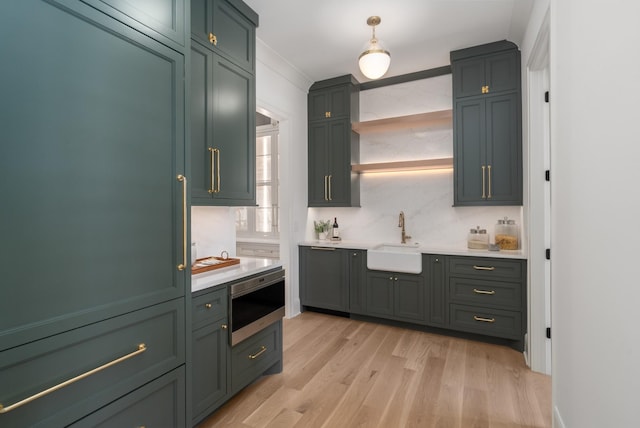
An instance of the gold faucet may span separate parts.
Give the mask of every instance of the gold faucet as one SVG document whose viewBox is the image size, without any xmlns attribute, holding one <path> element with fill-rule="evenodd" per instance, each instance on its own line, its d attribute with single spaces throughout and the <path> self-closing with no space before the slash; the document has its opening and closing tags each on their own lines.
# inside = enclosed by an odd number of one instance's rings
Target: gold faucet
<svg viewBox="0 0 640 428">
<path fill-rule="evenodd" d="M 403 211 L 401 211 L 399 215 L 399 220 L 398 227 L 402 227 L 401 234 L 401 244 L 405 244 L 407 240 L 411 239 L 411 236 L 407 235 L 405 231 L 405 216 Z"/>
</svg>

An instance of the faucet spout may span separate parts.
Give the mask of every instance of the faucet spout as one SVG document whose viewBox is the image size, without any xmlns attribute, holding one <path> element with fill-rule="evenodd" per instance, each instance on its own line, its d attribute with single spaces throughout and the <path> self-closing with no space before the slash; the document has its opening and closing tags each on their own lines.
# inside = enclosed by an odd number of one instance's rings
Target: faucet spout
<svg viewBox="0 0 640 428">
<path fill-rule="evenodd" d="M 408 241 L 407 240 L 411 239 L 411 236 L 407 235 L 405 229 L 405 215 L 403 211 L 401 211 L 399 215 L 399 218 L 398 227 L 401 227 L 401 243 L 404 244 Z"/>
</svg>

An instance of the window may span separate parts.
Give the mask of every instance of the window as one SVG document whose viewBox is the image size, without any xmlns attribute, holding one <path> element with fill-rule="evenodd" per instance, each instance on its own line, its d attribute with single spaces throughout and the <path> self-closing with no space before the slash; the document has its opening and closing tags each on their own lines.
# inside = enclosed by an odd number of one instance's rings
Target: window
<svg viewBox="0 0 640 428">
<path fill-rule="evenodd" d="M 256 134 L 256 197 L 257 207 L 241 207 L 236 210 L 236 231 L 238 237 L 269 238 L 275 239 L 279 237 L 278 214 L 278 133 L 278 122 L 267 118 L 270 123 L 258 126 Z"/>
</svg>

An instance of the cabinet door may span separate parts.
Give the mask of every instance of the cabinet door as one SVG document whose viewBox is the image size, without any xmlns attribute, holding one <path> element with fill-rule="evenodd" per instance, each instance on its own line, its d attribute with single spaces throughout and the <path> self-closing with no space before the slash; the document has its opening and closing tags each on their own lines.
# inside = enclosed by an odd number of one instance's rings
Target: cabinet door
<svg viewBox="0 0 640 428">
<path fill-rule="evenodd" d="M 212 193 L 215 186 L 215 180 L 213 176 L 215 161 L 210 150 L 214 147 L 212 126 L 213 116 L 213 84 L 212 80 L 214 60 L 214 54 L 209 50 L 194 41 L 191 45 L 191 108 L 190 112 L 191 126 L 191 181 L 190 189 L 192 200 L 192 204 L 197 205 L 201 203 L 211 203 Z"/>
<path fill-rule="evenodd" d="M 0 301 L 0 350 L 184 295 L 186 273 L 175 268 L 182 260 L 183 225 L 182 184 L 175 177 L 184 173 L 184 56 L 81 3 L 60 8 L 52 2 L 15 2 L 0 15 L 0 31 L 13 42 L 0 44 L 0 57 L 12 59 L 2 64 L 1 78 L 4 83 L 0 113 L 3 119 L 3 142 L 0 146 L 0 168 L 7 178 L 0 183 L 3 205 L 0 229 L 3 245 L 0 269 L 3 273 L 3 295 Z"/>
<path fill-rule="evenodd" d="M 486 85 L 485 80 L 485 62 L 483 58 L 475 57 L 454 62 L 452 66 L 453 82 L 453 92 L 454 98 L 459 98 L 478 95 L 482 94 L 482 87 Z"/>
<path fill-rule="evenodd" d="M 333 248 L 319 247 L 300 247 L 301 288 L 301 304 L 308 306 L 339 311 L 348 311 L 349 303 L 349 291 L 348 282 L 349 278 L 348 251 Z"/>
<path fill-rule="evenodd" d="M 486 154 L 485 150 L 486 142 L 485 138 L 486 132 L 485 103 L 483 98 L 478 97 L 456 103 L 454 154 L 454 205 L 477 205 L 482 204 L 486 201 L 487 171 Z"/>
<path fill-rule="evenodd" d="M 239 66 L 252 73 L 255 71 L 255 24 L 242 14 L 225 0 L 213 0 L 213 33 L 216 38 L 214 46 L 218 51 Z M 253 18 L 257 20 L 257 15 Z"/>
<path fill-rule="evenodd" d="M 397 319 L 413 322 L 424 323 L 425 315 L 424 281 L 421 275 L 394 274 L 394 314 Z"/>
<path fill-rule="evenodd" d="M 520 56 L 518 50 L 512 50 L 506 52 L 489 55 L 485 58 L 485 81 L 484 85 L 488 86 L 487 90 L 489 95 L 507 91 L 520 91 Z"/>
<path fill-rule="evenodd" d="M 213 59 L 213 113 L 212 128 L 214 148 L 219 150 L 215 162 L 216 191 L 212 196 L 217 200 L 219 205 L 255 205 L 255 152 L 256 138 L 255 115 L 256 108 L 255 101 L 255 77 L 215 53 Z"/>
<path fill-rule="evenodd" d="M 308 146 L 308 205 L 311 207 L 324 206 L 328 201 L 328 190 L 329 138 L 329 128 L 327 123 L 310 123 L 308 133 L 309 133 Z"/>
<path fill-rule="evenodd" d="M 342 85 L 326 89 L 310 92 L 308 97 L 309 105 L 309 121 L 342 118 L 349 118 L 350 112 L 350 87 L 346 85 Z"/>
<path fill-rule="evenodd" d="M 502 205 L 522 205 L 522 146 L 518 118 L 520 114 L 519 104 L 520 98 L 517 93 L 512 93 L 498 96 L 486 97 L 486 121 L 487 136 L 486 140 L 487 146 L 487 202 Z"/>
<path fill-rule="evenodd" d="M 213 47 L 213 43 L 210 38 L 214 31 L 213 26 L 213 17 L 214 5 L 213 0 L 191 0 L 191 37 L 212 48 Z"/>
<path fill-rule="evenodd" d="M 329 135 L 330 141 L 329 146 L 328 193 L 328 206 L 349 206 L 351 203 L 351 125 L 349 121 L 345 120 L 329 121 Z"/>
<path fill-rule="evenodd" d="M 193 346 L 192 381 L 192 391 L 193 413 L 194 422 L 198 421 L 215 409 L 227 397 L 227 383 L 228 331 L 226 327 L 226 319 L 221 319 L 216 322 L 212 323 L 193 332 L 192 341 Z"/>
<path fill-rule="evenodd" d="M 348 250 L 350 262 L 349 267 L 350 272 L 349 285 L 350 296 L 349 299 L 349 312 L 360 314 L 364 314 L 366 310 L 366 251 L 360 250 Z"/>
<path fill-rule="evenodd" d="M 446 315 L 446 301 L 445 297 L 446 283 L 446 275 L 445 256 L 437 255 L 425 255 L 423 261 L 423 266 L 427 265 L 426 302 L 426 320 L 428 325 L 437 326 L 445 326 L 447 318 Z"/>
<path fill-rule="evenodd" d="M 394 281 L 392 273 L 378 272 L 369 272 L 367 275 L 366 298 L 366 311 L 367 315 L 376 316 L 380 316 L 386 318 L 393 317 L 394 313 Z"/>
</svg>

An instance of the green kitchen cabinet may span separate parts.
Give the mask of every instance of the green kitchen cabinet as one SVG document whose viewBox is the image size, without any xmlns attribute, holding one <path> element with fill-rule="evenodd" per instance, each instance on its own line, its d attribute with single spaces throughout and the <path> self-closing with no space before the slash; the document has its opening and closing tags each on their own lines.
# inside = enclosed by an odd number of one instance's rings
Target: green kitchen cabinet
<svg viewBox="0 0 640 428">
<path fill-rule="evenodd" d="M 420 324 L 425 324 L 425 287 L 423 275 L 376 271 L 369 270 L 367 274 L 366 293 L 366 315 Z"/>
<path fill-rule="evenodd" d="M 345 312 L 349 311 L 349 259 L 351 251 L 332 247 L 316 246 L 307 247 L 302 245 L 299 249 L 300 271 L 300 299 L 302 305 L 317 308 Z"/>
<path fill-rule="evenodd" d="M 454 206 L 493 205 L 522 205 L 523 176 L 522 167 L 520 53 L 516 46 L 509 42 L 504 41 L 451 52 L 454 104 L 453 112 L 454 146 Z"/>
<path fill-rule="evenodd" d="M 256 170 L 255 147 L 256 136 L 255 115 L 256 106 L 255 81 L 255 28 L 258 16 L 241 1 L 207 0 L 192 2 L 191 77 L 191 173 L 192 177 L 191 196 L 191 205 L 242 206 L 252 206 L 256 204 Z M 220 28 L 216 44 L 209 42 L 207 33 L 213 31 L 211 25 Z"/>
<path fill-rule="evenodd" d="M 192 342 L 192 379 L 191 392 L 193 425 L 198 423 L 221 405 L 229 398 L 228 389 L 228 379 L 230 351 L 228 325 L 228 291 L 226 286 L 220 286 L 203 294 L 194 295 L 192 302 L 192 321 L 193 325 Z"/>
<path fill-rule="evenodd" d="M 192 39 L 196 40 L 250 73 L 255 75 L 255 60 L 256 28 L 259 22 L 259 16 L 244 3 L 238 0 L 191 0 L 191 25 Z"/>
<path fill-rule="evenodd" d="M 1 66 L 3 142 L 0 146 L 0 166 L 6 177 L 0 184 L 2 199 L 0 234 L 4 245 L 0 265 L 3 275 L 0 315 L 0 402 L 5 410 L 0 416 L 0 426 L 67 426 L 185 364 L 186 323 L 185 298 L 190 279 L 185 268 L 189 253 L 185 245 L 189 224 L 186 200 L 190 181 L 186 175 L 184 49 L 163 39 L 159 33 L 124 23 L 135 19 L 111 7 L 108 14 L 81 1 L 15 1 L 0 14 L 0 31 L 7 42 L 0 45 L 0 56 L 12 59 Z M 13 404 L 88 372 L 93 374 L 14 409 Z M 154 12 L 173 15 L 184 3 L 177 1 L 154 5 Z M 184 414 L 177 413 L 177 425 L 186 425 Z M 114 361 L 121 361 L 98 372 L 91 371 Z M 150 7 L 138 4 L 138 12 L 152 12 Z M 178 392 L 184 398 L 184 384 L 177 384 Z M 185 23 L 173 23 L 175 29 L 186 28 Z M 126 5 L 115 0 L 104 3 Z"/>
<path fill-rule="evenodd" d="M 308 207 L 351 207 L 360 205 L 360 188 L 359 175 L 351 171 L 351 164 L 359 162 L 359 135 L 351 130 L 351 123 L 359 119 L 359 91 L 357 81 L 350 75 L 318 82 L 311 86 L 308 97 L 309 118 L 308 131 Z"/>
<path fill-rule="evenodd" d="M 447 256 L 441 255 L 423 254 L 423 268 L 426 272 L 426 285 L 425 289 L 426 299 L 426 323 L 431 326 L 438 327 L 443 327 L 447 325 L 446 286 L 446 270 Z"/>
<path fill-rule="evenodd" d="M 366 264 L 367 250 L 350 250 L 352 249 L 348 250 L 349 256 L 349 312 L 357 314 L 366 314 L 366 277 L 367 269 Z"/>
</svg>

